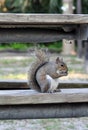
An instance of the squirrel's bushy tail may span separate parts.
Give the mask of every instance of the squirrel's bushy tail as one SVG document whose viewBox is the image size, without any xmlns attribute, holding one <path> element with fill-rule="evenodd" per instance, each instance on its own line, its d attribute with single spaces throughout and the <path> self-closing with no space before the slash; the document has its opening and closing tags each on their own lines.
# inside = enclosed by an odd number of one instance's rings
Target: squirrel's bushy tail
<svg viewBox="0 0 88 130">
<path fill-rule="evenodd" d="M 49 58 L 48 54 L 45 53 L 48 53 L 41 49 L 36 49 L 35 51 L 36 59 L 34 63 L 32 63 L 30 68 L 28 72 L 28 84 L 30 88 L 35 90 L 40 91 L 40 87 L 39 87 L 35 77 L 36 77 L 36 72 L 40 66 L 42 66 L 44 63 L 49 62 Z"/>
</svg>

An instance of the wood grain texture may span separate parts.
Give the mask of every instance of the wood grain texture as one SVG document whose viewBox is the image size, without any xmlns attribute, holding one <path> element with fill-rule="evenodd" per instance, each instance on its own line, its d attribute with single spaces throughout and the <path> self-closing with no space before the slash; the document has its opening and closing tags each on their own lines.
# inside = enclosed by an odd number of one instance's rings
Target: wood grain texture
<svg viewBox="0 0 88 130">
<path fill-rule="evenodd" d="M 23 24 L 53 24 L 51 23 L 56 24 L 81 24 L 88 23 L 88 16 L 86 13 L 85 15 L 81 14 L 70 14 L 66 15 L 58 14 L 17 14 L 3 13 L 5 14 L 1 13 L 0 16 L 0 24 L 20 24 L 18 23 Z"/>
<path fill-rule="evenodd" d="M 45 104 L 49 103 L 47 104 L 52 103 L 72 103 L 77 102 L 75 103 L 80 102 L 88 102 L 88 89 L 62 89 L 61 92 L 57 93 L 39 93 L 32 90 L 8 90 L 0 91 L 0 105 L 7 105 L 22 104 Z"/>
</svg>

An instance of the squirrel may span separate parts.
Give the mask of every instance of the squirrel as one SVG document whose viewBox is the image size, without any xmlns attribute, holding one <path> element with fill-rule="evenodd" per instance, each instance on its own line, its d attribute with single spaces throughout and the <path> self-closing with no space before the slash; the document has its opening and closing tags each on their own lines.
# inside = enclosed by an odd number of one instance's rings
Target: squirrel
<svg viewBox="0 0 88 130">
<path fill-rule="evenodd" d="M 29 70 L 28 71 L 28 85 L 30 88 L 35 90 L 39 92 L 46 93 L 60 92 L 60 89 L 58 89 L 58 78 L 62 77 L 63 76 L 67 76 L 68 72 L 68 68 L 66 64 L 63 61 L 63 59 L 60 59 L 58 56 L 55 61 L 50 61 L 50 59 L 48 55 L 44 50 L 40 49 L 36 49 L 35 51 L 36 57 L 36 61 L 33 63 L 32 64 Z"/>
</svg>

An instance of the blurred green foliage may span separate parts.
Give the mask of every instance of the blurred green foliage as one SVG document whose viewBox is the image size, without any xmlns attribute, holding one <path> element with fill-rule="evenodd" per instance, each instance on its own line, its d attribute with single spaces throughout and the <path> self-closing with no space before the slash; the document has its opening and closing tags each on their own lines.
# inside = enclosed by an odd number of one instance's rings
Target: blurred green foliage
<svg viewBox="0 0 88 130">
<path fill-rule="evenodd" d="M 7 12 L 18 13 L 62 13 L 61 7 L 62 5 L 62 0 L 5 0 L 5 4 L 4 2 L 6 9 L 7 7 Z M 81 0 L 82 2 L 82 13 L 87 14 L 88 12 L 88 0 Z M 74 5 L 76 8 L 76 4 L 77 0 L 74 0 Z M 75 12 L 76 14 L 76 10 L 75 8 Z"/>
<path fill-rule="evenodd" d="M 82 0 L 82 13 L 84 14 L 88 14 L 88 0 Z"/>
<path fill-rule="evenodd" d="M 6 0 L 5 3 L 6 9 L 7 7 L 7 12 L 18 13 L 58 13 L 56 12 L 61 13 L 62 12 L 61 9 L 62 4 L 61 0 L 53 0 L 55 1 L 51 0 Z"/>
<path fill-rule="evenodd" d="M 5 3 L 6 9 L 7 7 L 7 12 L 18 13 L 22 12 L 23 10 L 23 4 L 24 4 L 22 0 L 6 0 Z"/>
<path fill-rule="evenodd" d="M 82 14 L 88 14 L 88 0 L 81 0 L 82 12 Z M 78 13 L 76 11 L 76 6 L 77 0 L 74 0 L 74 3 L 75 9 L 74 13 Z"/>
<path fill-rule="evenodd" d="M 50 0 L 49 13 L 62 13 L 62 9 L 61 8 L 62 4 L 62 0 Z"/>
<path fill-rule="evenodd" d="M 35 13 L 33 12 L 38 13 L 43 13 L 48 12 L 49 6 L 49 0 L 7 0 L 5 1 L 5 5 L 6 7 L 8 12 L 17 13 Z"/>
<path fill-rule="evenodd" d="M 30 12 L 35 13 L 45 13 L 49 12 L 49 4 L 50 0 L 31 0 L 30 4 L 31 2 L 31 5 Z"/>
</svg>

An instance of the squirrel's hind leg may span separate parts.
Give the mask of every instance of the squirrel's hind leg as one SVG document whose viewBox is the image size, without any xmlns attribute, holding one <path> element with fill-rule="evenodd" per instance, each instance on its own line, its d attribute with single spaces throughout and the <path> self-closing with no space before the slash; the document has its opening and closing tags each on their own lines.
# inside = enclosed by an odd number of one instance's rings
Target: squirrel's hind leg
<svg viewBox="0 0 88 130">
<path fill-rule="evenodd" d="M 37 81 L 40 87 L 41 92 L 44 93 L 48 93 L 49 89 L 50 91 L 51 84 L 47 79 L 46 81 L 46 77 L 44 78 L 43 76 L 42 80 L 40 77 L 40 80 Z"/>
<path fill-rule="evenodd" d="M 47 93 L 49 89 L 49 86 L 47 85 L 41 87 L 41 92 L 43 93 Z"/>
</svg>

